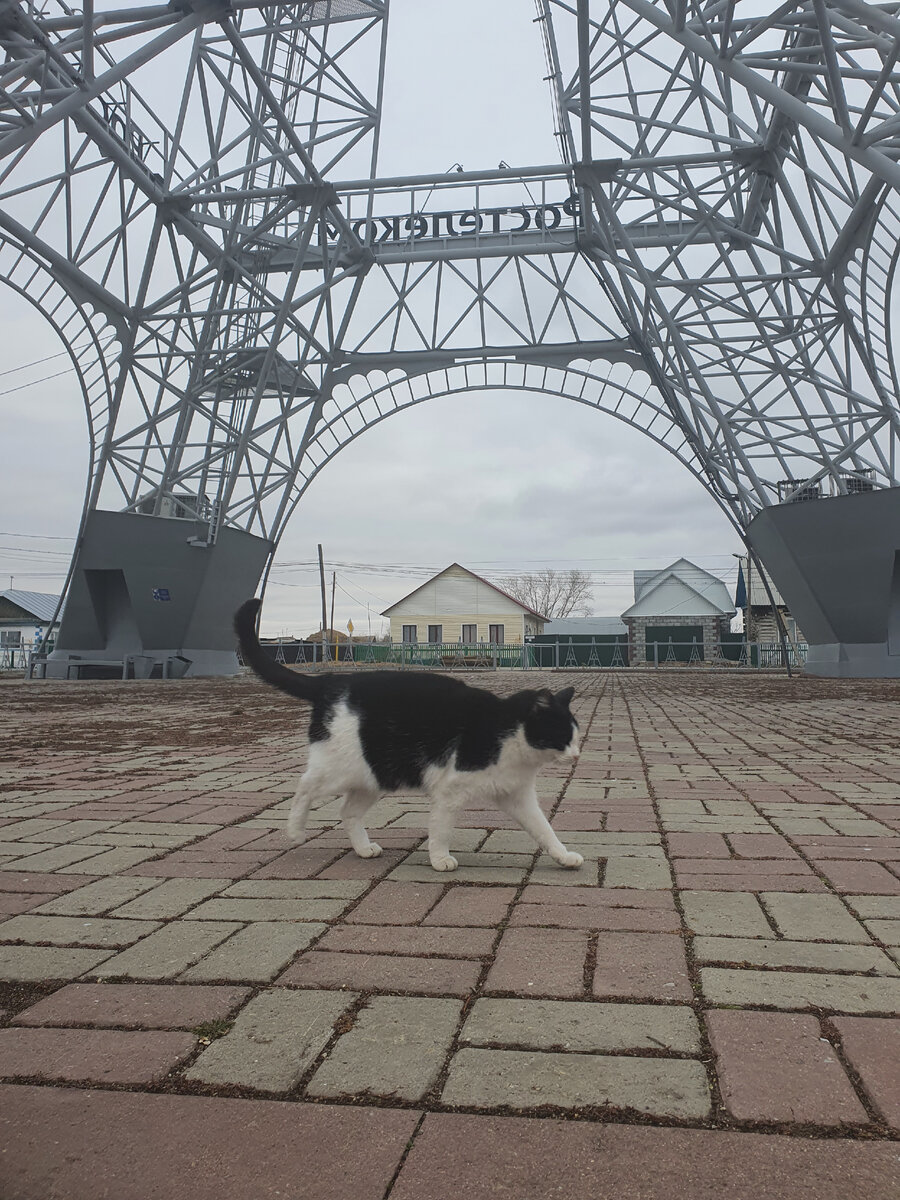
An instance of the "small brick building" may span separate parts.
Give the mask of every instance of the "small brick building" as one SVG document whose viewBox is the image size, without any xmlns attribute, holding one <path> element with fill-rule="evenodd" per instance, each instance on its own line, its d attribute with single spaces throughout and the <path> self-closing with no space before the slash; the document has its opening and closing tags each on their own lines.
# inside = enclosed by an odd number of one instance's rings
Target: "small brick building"
<svg viewBox="0 0 900 1200">
<path fill-rule="evenodd" d="M 703 659 L 709 661 L 715 653 L 715 646 L 730 629 L 731 618 L 736 614 L 727 588 L 722 580 L 685 559 L 679 560 L 660 571 L 634 571 L 634 604 L 621 614 L 628 629 L 630 662 L 634 665 L 672 658 L 689 662 L 694 644 Z"/>
</svg>

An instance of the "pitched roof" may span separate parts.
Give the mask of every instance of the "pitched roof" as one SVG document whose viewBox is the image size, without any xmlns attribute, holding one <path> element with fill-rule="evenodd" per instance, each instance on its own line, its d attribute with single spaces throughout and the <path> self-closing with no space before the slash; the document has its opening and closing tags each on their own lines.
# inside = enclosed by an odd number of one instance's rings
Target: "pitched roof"
<svg viewBox="0 0 900 1200">
<path fill-rule="evenodd" d="M 643 589 L 635 603 L 622 613 L 622 617 L 667 617 L 671 622 L 681 617 L 692 617 L 708 615 L 722 616 L 731 615 L 730 598 L 719 580 L 725 596 L 726 606 L 717 603 L 713 597 L 692 586 L 677 572 L 669 572 Z"/>
<path fill-rule="evenodd" d="M 548 618 L 532 609 L 494 584 L 461 565 L 454 562 L 408 594 L 383 611 L 380 615 L 389 617 L 395 608 L 409 599 L 454 568 L 464 571 L 471 577 L 509 600 L 520 608 L 526 613 L 533 616 L 542 621 L 547 621 Z"/>
<path fill-rule="evenodd" d="M 724 582 L 717 576 L 701 568 L 685 558 L 681 558 L 659 571 L 634 571 L 634 584 L 635 606 L 639 604 L 666 579 L 676 578 L 724 614 L 733 612 L 734 608 L 731 596 Z M 628 615 L 639 615 L 628 609 Z M 649 610 L 641 609 L 645 614 Z M 694 612 L 706 611 L 701 609 Z"/>
<path fill-rule="evenodd" d="M 59 595 L 34 592 L 18 589 L 7 589 L 0 592 L 0 597 L 24 610 L 26 614 L 42 622 L 48 622 L 52 619 L 59 599 Z"/>
</svg>

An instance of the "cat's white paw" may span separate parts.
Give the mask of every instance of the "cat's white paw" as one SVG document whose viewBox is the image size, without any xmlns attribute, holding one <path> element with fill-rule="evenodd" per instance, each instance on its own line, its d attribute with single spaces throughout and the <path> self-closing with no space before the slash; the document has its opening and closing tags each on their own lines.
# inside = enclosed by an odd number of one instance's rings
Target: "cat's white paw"
<svg viewBox="0 0 900 1200">
<path fill-rule="evenodd" d="M 287 838 L 294 844 L 302 844 L 305 840 L 305 827 L 291 822 L 289 819 L 286 829 Z"/>
<path fill-rule="evenodd" d="M 567 851 L 565 853 L 557 857 L 556 860 L 560 866 L 571 869 L 583 866 L 584 858 L 580 853 Z"/>
<path fill-rule="evenodd" d="M 457 869 L 458 865 L 458 860 L 450 854 L 444 855 L 437 855 L 430 858 L 432 868 L 438 871 L 452 871 Z"/>
<path fill-rule="evenodd" d="M 358 856 L 362 858 L 372 858 L 382 855 L 383 849 L 378 843 L 370 842 L 368 846 L 361 850 L 357 851 Z"/>
</svg>

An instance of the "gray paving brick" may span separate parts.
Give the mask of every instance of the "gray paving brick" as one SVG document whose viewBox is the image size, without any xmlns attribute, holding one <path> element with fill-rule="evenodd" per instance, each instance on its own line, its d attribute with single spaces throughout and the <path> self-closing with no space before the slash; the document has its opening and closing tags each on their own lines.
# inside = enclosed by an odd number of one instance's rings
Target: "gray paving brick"
<svg viewBox="0 0 900 1200">
<path fill-rule="evenodd" d="M 101 915 L 133 899 L 157 885 L 154 879 L 110 876 L 79 887 L 63 895 L 57 896 L 32 911 L 32 913 L 66 916 L 86 916 Z"/>
<path fill-rule="evenodd" d="M 420 1100 L 437 1081 L 458 1024 L 462 1006 L 458 1000 L 383 996 L 373 998 L 358 1015 L 352 1029 L 341 1037 L 307 1086 L 307 1094 L 315 1096 L 369 1095 L 413 1101 Z"/>
<path fill-rule="evenodd" d="M 772 938 L 773 929 L 755 897 L 749 894 L 702 891 L 681 891 L 681 897 L 687 929 L 699 935 Z"/>
<path fill-rule="evenodd" d="M 867 895 L 845 896 L 845 900 L 861 918 L 886 918 L 900 919 L 900 896 Z"/>
<path fill-rule="evenodd" d="M 811 970 L 856 972 L 860 974 L 897 975 L 898 971 L 895 963 L 878 947 L 841 944 L 827 944 L 796 941 L 705 937 L 697 937 L 693 944 L 694 957 L 701 963 L 745 963 L 758 966 L 804 968 Z"/>
<path fill-rule="evenodd" d="M 319 879 L 286 880 L 272 879 L 244 879 L 224 889 L 222 896 L 250 899 L 283 899 L 304 900 L 337 899 L 354 900 L 370 886 L 367 881 Z"/>
<path fill-rule="evenodd" d="M 97 918 L 53 916 L 41 916 L 28 913 L 16 916 L 0 924 L 0 941 L 20 941 L 34 944 L 46 943 L 64 946 L 79 946 L 116 947 L 129 946 L 157 928 L 159 923 Z"/>
<path fill-rule="evenodd" d="M 165 926 L 125 951 L 108 960 L 99 974 L 105 977 L 123 977 L 148 980 L 171 979 L 179 975 L 240 927 L 237 923 L 217 922 L 174 922 Z"/>
<path fill-rule="evenodd" d="M 334 1023 L 354 1000 L 354 993 L 329 991 L 291 991 L 280 989 L 261 993 L 244 1007 L 228 1035 L 211 1044 L 185 1073 L 185 1078 L 215 1085 L 235 1085 L 263 1091 L 282 1092 L 290 1090 L 313 1062 L 332 1036 Z"/>
<path fill-rule="evenodd" d="M 93 846 L 96 855 L 59 869 L 63 872 L 72 874 L 115 875 L 141 863 L 157 857 L 160 853 L 159 848 L 142 848 L 120 847 L 96 853 L 102 848 Z"/>
<path fill-rule="evenodd" d="M 512 1106 L 521 1110 L 549 1105 L 571 1108 L 608 1105 L 663 1117 L 705 1119 L 711 1110 L 707 1078 L 702 1066 L 695 1061 L 580 1054 L 568 1054 L 465 1048 L 455 1055 L 442 1096 L 443 1103 L 484 1108 Z"/>
<path fill-rule="evenodd" d="M 900 920 L 879 920 L 867 920 L 864 924 L 872 936 L 878 939 L 888 946 L 900 946 Z"/>
<path fill-rule="evenodd" d="M 641 858 L 618 858 L 607 861 L 604 873 L 604 886 L 610 888 L 661 889 L 671 887 L 672 882 L 671 873 L 667 862 Z"/>
<path fill-rule="evenodd" d="M 202 921 L 208 920 L 267 921 L 303 921 L 330 920 L 338 916 L 349 903 L 347 899 L 294 900 L 290 899 L 224 899 L 220 898 L 207 901 L 188 913 L 186 919 Z"/>
<path fill-rule="evenodd" d="M 481 999 L 475 1000 L 460 1035 L 461 1042 L 474 1045 L 497 1045 L 547 1050 L 563 1048 L 570 1051 L 614 1053 L 623 1050 L 665 1050 L 686 1054 L 698 1054 L 700 1048 L 698 1022 L 692 1011 L 687 1007 L 644 1004 L 563 1001 L 528 999 Z"/>
<path fill-rule="evenodd" d="M 107 949 L 95 949 L 0 945 L 0 979 L 13 982 L 39 982 L 74 979 L 86 973 L 109 957 L 111 952 Z"/>
<path fill-rule="evenodd" d="M 525 879 L 525 868 L 509 867 L 483 867 L 461 866 L 453 872 L 437 872 L 427 865 L 409 865 L 403 863 L 391 871 L 387 878 L 394 881 L 423 883 L 424 882 L 446 882 L 450 880 L 457 883 L 511 884 L 518 885 Z"/>
<path fill-rule="evenodd" d="M 116 917 L 132 917 L 142 919 L 170 919 L 178 916 L 228 885 L 229 879 L 175 878 L 166 880 L 136 899 L 126 903 L 115 911 Z"/>
<path fill-rule="evenodd" d="M 238 931 L 204 958 L 180 976 L 181 980 L 195 982 L 226 980 L 253 983 L 269 982 L 288 965 L 296 953 L 305 948 L 328 927 L 321 923 L 255 922 Z"/>
<path fill-rule="evenodd" d="M 851 916 L 846 906 L 836 896 L 769 892 L 764 892 L 760 898 L 779 931 L 786 938 L 796 940 L 825 941 L 835 943 L 868 943 L 870 939 L 863 926 Z"/>
<path fill-rule="evenodd" d="M 764 971 L 710 967 L 701 969 L 701 983 L 703 994 L 712 1004 L 754 1006 L 760 1005 L 789 1010 L 813 1008 L 849 1014 L 892 1013 L 900 1009 L 900 979 L 894 978 L 779 971 Z"/>
<path fill-rule="evenodd" d="M 97 855 L 97 847 L 80 845 L 72 846 L 64 845 L 15 859 L 3 864 L 2 869 L 12 869 L 33 872 L 50 872 L 74 865 L 83 860 Z"/>
</svg>

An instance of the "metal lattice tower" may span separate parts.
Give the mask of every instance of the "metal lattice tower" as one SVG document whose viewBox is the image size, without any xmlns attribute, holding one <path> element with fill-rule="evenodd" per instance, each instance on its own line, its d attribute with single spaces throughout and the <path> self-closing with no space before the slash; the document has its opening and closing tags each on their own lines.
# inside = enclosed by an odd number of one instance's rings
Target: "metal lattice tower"
<svg viewBox="0 0 900 1200">
<path fill-rule="evenodd" d="M 249 0 L 73 10 L 62 0 L 0 3 L 0 273 L 50 320 L 68 348 L 85 396 L 91 434 L 90 476 L 59 647 L 103 656 L 185 654 L 199 670 L 224 670 L 232 658 L 229 614 L 270 565 L 285 525 L 312 478 L 349 442 L 388 416 L 435 396 L 475 388 L 519 388 L 567 396 L 640 428 L 693 471 L 767 563 L 813 642 L 824 647 L 883 643 L 883 664 L 900 654 L 900 577 L 893 534 L 870 546 L 866 582 L 848 557 L 818 576 L 796 547 L 859 538 L 853 530 L 896 524 L 899 386 L 892 351 L 891 305 L 900 230 L 900 4 L 707 0 L 537 0 L 562 162 L 442 176 L 377 178 L 388 0 L 321 0 L 279 5 Z M 841 624 L 851 602 L 834 580 L 850 569 L 858 586 L 884 587 L 881 617 L 869 629 Z"/>
</svg>

